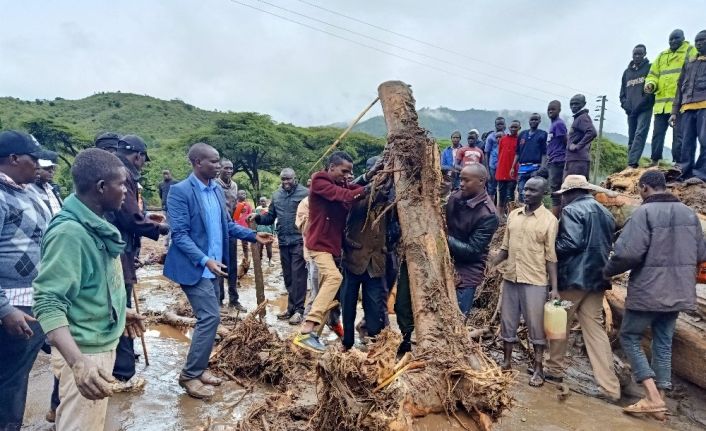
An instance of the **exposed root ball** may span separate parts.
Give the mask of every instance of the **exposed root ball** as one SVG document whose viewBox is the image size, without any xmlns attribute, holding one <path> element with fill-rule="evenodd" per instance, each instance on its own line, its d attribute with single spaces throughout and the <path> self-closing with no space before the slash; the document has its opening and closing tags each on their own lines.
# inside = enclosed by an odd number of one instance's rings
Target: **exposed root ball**
<svg viewBox="0 0 706 431">
<path fill-rule="evenodd" d="M 313 380 L 313 359 L 310 353 L 297 349 L 292 349 L 290 340 L 283 340 L 275 333 L 269 330 L 267 324 L 258 317 L 259 307 L 235 326 L 231 334 L 224 338 L 213 353 L 210 362 L 211 368 L 228 377 L 234 376 L 255 379 L 276 385 L 288 385 L 298 381 L 306 380 L 308 375 Z"/>
</svg>

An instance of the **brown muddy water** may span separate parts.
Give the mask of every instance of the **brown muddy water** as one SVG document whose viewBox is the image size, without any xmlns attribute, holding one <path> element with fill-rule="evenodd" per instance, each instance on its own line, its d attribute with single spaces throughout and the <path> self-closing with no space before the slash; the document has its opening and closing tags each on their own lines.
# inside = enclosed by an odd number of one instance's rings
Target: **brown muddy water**
<svg viewBox="0 0 706 431">
<path fill-rule="evenodd" d="M 149 327 L 145 337 L 151 366 L 145 367 L 142 359 L 137 365 L 137 373 L 148 381 L 143 391 L 113 395 L 109 403 L 105 431 L 168 430 L 199 430 L 210 419 L 214 429 L 226 429 L 217 425 L 235 424 L 252 404 L 262 400 L 273 390 L 265 385 L 258 385 L 244 397 L 245 389 L 234 382 L 226 382 L 217 389 L 215 397 L 209 403 L 191 398 L 177 385 L 177 378 L 186 356 L 192 331 L 179 329 L 163 324 L 154 324 Z M 691 431 L 706 429 L 680 414 L 671 417 L 665 424 L 646 418 L 632 417 L 622 413 L 621 408 L 596 399 L 574 393 L 563 403 L 556 399 L 556 388 L 550 384 L 538 389 L 528 387 L 526 375 L 519 375 L 512 392 L 516 400 L 514 407 L 503 416 L 493 429 L 499 431 L 522 430 L 538 431 L 581 430 L 614 430 L 639 431 L 678 430 Z M 49 408 L 52 379 L 48 355 L 41 352 L 30 375 L 29 390 L 23 430 L 52 430 L 54 426 L 43 419 Z M 161 265 L 151 265 L 138 269 L 138 292 L 141 311 L 165 311 L 183 296 L 179 288 L 161 277 Z M 266 297 L 268 301 L 266 321 L 283 337 L 290 336 L 296 328 L 276 319 L 275 315 L 286 308 L 287 298 L 283 288 L 279 258 L 274 256 L 275 267 L 263 267 Z M 475 424 L 466 415 L 459 415 L 462 425 L 454 418 L 448 418 L 444 415 L 434 415 L 415 421 L 415 430 L 426 431 L 476 429 Z M 252 269 L 242 280 L 241 303 L 251 311 L 256 305 Z M 689 405 L 697 405 L 702 412 L 706 403 L 706 392 L 690 390 L 688 401 L 693 404 L 678 405 L 671 399 L 669 406 L 672 411 L 694 410 Z M 337 337 L 326 329 L 323 334 L 324 342 L 335 345 Z M 138 340 L 135 344 L 136 353 L 142 354 L 141 344 Z M 313 385 L 307 397 L 316 398 Z M 148 247 L 159 247 L 154 242 L 146 241 Z M 395 318 L 391 315 L 392 327 L 396 328 Z M 358 314 L 358 319 L 362 318 L 362 309 Z"/>
</svg>

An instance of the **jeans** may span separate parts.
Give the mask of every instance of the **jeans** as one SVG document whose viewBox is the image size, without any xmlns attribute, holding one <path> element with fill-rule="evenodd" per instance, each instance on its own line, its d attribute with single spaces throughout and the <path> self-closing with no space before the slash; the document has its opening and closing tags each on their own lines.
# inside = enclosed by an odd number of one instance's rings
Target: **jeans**
<svg viewBox="0 0 706 431">
<path fill-rule="evenodd" d="M 497 181 L 498 193 L 498 201 L 500 206 L 503 206 L 509 202 L 513 202 L 515 197 L 515 193 L 516 181 Z"/>
<path fill-rule="evenodd" d="M 588 180 L 590 177 L 590 161 L 566 161 L 564 169 L 564 179 L 569 175 L 582 175 Z"/>
<path fill-rule="evenodd" d="M 704 109 L 685 111 L 681 116 L 680 125 L 683 141 L 682 140 L 681 162 L 682 178 L 688 178 L 695 176 L 706 182 L 706 108 Z M 695 158 L 697 143 L 697 138 L 700 145 L 700 154 L 697 160 Z"/>
<path fill-rule="evenodd" d="M 547 168 L 549 176 L 548 180 L 551 193 L 552 207 L 559 207 L 561 204 L 561 196 L 552 194 L 560 189 L 563 181 L 563 173 L 565 166 L 565 162 L 552 162 L 547 164 Z"/>
<path fill-rule="evenodd" d="M 672 340 L 675 330 L 676 322 L 679 312 L 658 312 L 627 310 L 626 308 L 619 334 L 621 346 L 631 366 L 635 380 L 639 383 L 647 379 L 653 378 L 657 387 L 661 389 L 671 389 Z M 651 326 L 652 338 L 651 350 L 652 354 L 651 363 L 649 363 L 641 346 L 644 331 Z"/>
<path fill-rule="evenodd" d="M 238 280 L 237 257 L 237 240 L 232 238 L 229 242 L 229 263 L 227 280 L 228 284 L 228 292 L 229 304 L 239 304 L 239 295 L 237 290 Z M 224 280 L 223 276 L 218 278 L 219 292 L 219 297 L 220 303 L 223 303 L 225 296 Z"/>
<path fill-rule="evenodd" d="M 32 337 L 26 339 L 8 334 L 2 326 L 0 326 L 0 430 L 19 430 L 22 426 L 28 386 L 29 375 L 35 360 L 45 340 L 45 336 L 38 322 L 29 322 L 28 324 L 33 333 Z M 28 314 L 32 316 L 31 307 L 15 307 Z"/>
<path fill-rule="evenodd" d="M 468 314 L 472 308 L 476 287 L 467 287 L 465 288 L 457 288 L 456 291 L 457 300 L 459 308 L 464 316 Z"/>
<path fill-rule="evenodd" d="M 113 376 L 120 381 L 127 381 L 135 375 L 136 371 L 135 363 L 136 361 L 134 350 L 134 340 L 128 336 L 120 336 L 119 342 L 116 348 L 115 364 L 113 370 Z M 132 296 L 133 284 L 125 284 L 125 287 L 127 295 L 127 307 L 131 308 L 132 304 Z"/>
<path fill-rule="evenodd" d="M 518 191 L 519 201 L 520 203 L 524 203 L 524 187 L 526 182 L 531 178 L 534 173 L 533 171 L 532 173 L 520 174 L 518 176 L 518 183 L 517 181 Z"/>
<path fill-rule="evenodd" d="M 218 326 L 220 322 L 219 295 L 219 290 L 216 279 L 203 278 L 195 285 L 185 285 L 181 286 L 188 300 L 197 319 L 185 364 L 180 377 L 186 379 L 193 379 L 197 378 L 207 369 L 209 358 L 214 344 Z"/>
<path fill-rule="evenodd" d="M 362 284 L 362 302 L 367 331 L 369 335 L 373 337 L 379 334 L 384 326 L 384 319 L 382 313 L 386 301 L 383 277 L 370 277 L 367 271 L 360 275 L 354 274 L 346 269 L 344 272 L 344 282 L 341 294 L 341 301 L 343 316 L 343 322 L 344 334 L 342 342 L 345 348 L 351 348 L 354 343 L 354 332 L 358 294 Z"/>
<path fill-rule="evenodd" d="M 307 283 L 307 272 L 306 263 L 303 256 L 303 247 L 302 243 L 285 246 L 280 244 L 280 256 L 284 279 L 285 287 L 288 293 L 288 313 L 291 314 L 298 312 L 303 314 L 305 310 L 305 306 Z"/>
<path fill-rule="evenodd" d="M 398 325 L 403 337 L 403 343 L 410 343 L 412 333 L 414 329 L 414 323 L 409 278 L 406 262 L 402 262 L 400 266 L 399 277 L 398 276 L 396 301 L 394 307 L 397 319 Z"/>
<path fill-rule="evenodd" d="M 491 199 L 494 204 L 498 203 L 496 199 L 497 189 L 497 182 L 495 178 L 496 168 L 489 168 L 489 174 L 487 184 L 486 183 L 487 192 Z"/>
<path fill-rule="evenodd" d="M 628 166 L 637 166 L 642 155 L 646 141 L 651 121 L 651 110 L 645 110 L 645 111 L 632 115 L 628 115 Z"/>
<path fill-rule="evenodd" d="M 652 148 L 652 155 L 651 157 L 653 161 L 658 161 L 662 159 L 665 136 L 669 126 L 668 121 L 671 114 L 667 113 L 665 114 L 655 114 L 654 119 L 653 132 L 651 144 Z M 673 128 L 672 157 L 675 163 L 681 162 L 682 144 L 682 137 L 680 131 L 681 115 L 678 115 L 677 120 L 677 125 Z"/>
</svg>

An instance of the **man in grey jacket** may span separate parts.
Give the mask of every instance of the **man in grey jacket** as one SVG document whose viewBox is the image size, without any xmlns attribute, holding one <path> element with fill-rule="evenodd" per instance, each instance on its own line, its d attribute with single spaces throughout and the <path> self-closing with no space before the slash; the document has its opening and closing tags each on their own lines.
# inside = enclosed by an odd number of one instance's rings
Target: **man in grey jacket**
<svg viewBox="0 0 706 431">
<path fill-rule="evenodd" d="M 671 389 L 671 346 L 677 318 L 680 311 L 694 310 L 696 298 L 695 288 L 697 264 L 706 261 L 706 245 L 701 225 L 695 213 L 666 190 L 666 179 L 659 170 L 648 170 L 640 178 L 638 184 L 643 203 L 632 215 L 615 245 L 615 252 L 603 271 L 606 278 L 630 271 L 624 317 L 620 331 L 621 345 L 631 365 L 635 380 L 645 387 L 646 397 L 635 404 L 623 409 L 629 413 L 648 413 L 661 415 L 667 411 L 661 391 Z M 647 327 L 652 327 L 652 361 L 650 365 L 641 346 L 642 335 Z"/>
<path fill-rule="evenodd" d="M 305 305 L 307 282 L 307 270 L 303 253 L 303 241 L 301 232 L 295 226 L 296 211 L 300 202 L 308 196 L 308 189 L 298 183 L 294 170 L 290 168 L 285 168 L 280 173 L 281 187 L 273 194 L 267 214 L 254 214 L 250 216 L 258 225 L 273 225 L 277 219 L 277 231 L 281 261 L 286 289 L 288 293 L 288 307 L 286 311 L 277 316 L 281 320 L 289 320 L 290 324 L 295 325 L 302 322 Z"/>
</svg>

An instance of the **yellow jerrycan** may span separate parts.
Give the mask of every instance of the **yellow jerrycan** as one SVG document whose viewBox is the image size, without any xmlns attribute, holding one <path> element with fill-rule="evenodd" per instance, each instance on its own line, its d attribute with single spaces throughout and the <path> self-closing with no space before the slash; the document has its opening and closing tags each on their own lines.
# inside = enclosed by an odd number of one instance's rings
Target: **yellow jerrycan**
<svg viewBox="0 0 706 431">
<path fill-rule="evenodd" d="M 544 307 L 544 327 L 546 338 L 550 340 L 555 340 L 566 339 L 567 321 L 567 314 L 565 309 L 561 306 L 561 302 L 556 300 L 547 302 Z"/>
</svg>

